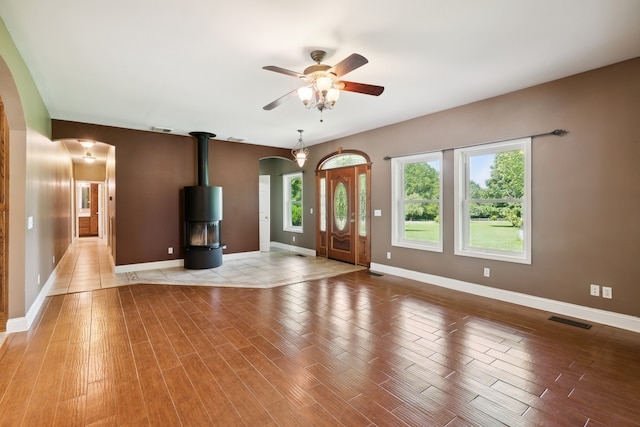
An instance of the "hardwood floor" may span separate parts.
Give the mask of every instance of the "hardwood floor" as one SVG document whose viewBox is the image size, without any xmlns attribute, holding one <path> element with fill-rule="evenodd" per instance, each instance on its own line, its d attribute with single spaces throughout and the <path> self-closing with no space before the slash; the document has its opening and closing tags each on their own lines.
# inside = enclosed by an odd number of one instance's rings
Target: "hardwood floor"
<svg viewBox="0 0 640 427">
<path fill-rule="evenodd" d="M 595 324 L 588 330 L 547 320 L 551 314 L 450 291 L 391 276 L 378 277 L 363 271 L 269 289 L 208 288 L 192 286 L 132 285 L 48 297 L 39 318 L 29 332 L 11 334 L 0 351 L 0 426 L 90 425 L 237 426 L 491 426 L 495 425 L 592 426 L 628 426 L 640 424 L 640 334 Z"/>
</svg>

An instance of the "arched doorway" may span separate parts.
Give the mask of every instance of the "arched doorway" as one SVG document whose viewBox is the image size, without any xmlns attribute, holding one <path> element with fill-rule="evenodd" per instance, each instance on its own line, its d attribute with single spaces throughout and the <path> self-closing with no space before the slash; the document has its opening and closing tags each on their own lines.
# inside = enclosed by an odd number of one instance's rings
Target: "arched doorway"
<svg viewBox="0 0 640 427">
<path fill-rule="evenodd" d="M 316 255 L 368 267 L 370 263 L 370 175 L 371 163 L 368 156 L 362 152 L 354 150 L 341 150 L 325 157 L 319 162 L 316 171 L 316 205 L 318 209 L 316 232 Z"/>
</svg>

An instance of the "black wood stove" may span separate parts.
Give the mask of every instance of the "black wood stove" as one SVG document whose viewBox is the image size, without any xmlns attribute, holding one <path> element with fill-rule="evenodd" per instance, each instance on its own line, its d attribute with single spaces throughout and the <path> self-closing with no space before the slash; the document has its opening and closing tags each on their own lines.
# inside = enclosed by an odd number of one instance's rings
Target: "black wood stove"
<svg viewBox="0 0 640 427">
<path fill-rule="evenodd" d="M 207 132 L 190 132 L 197 139 L 198 149 L 198 185 L 184 187 L 184 241 L 185 245 L 184 258 L 184 267 L 188 269 L 201 269 L 214 268 L 222 265 L 222 254 L 223 246 L 221 242 L 222 202 L 222 187 L 214 186 L 209 186 L 208 161 L 208 151 L 209 139 L 217 135 Z"/>
</svg>

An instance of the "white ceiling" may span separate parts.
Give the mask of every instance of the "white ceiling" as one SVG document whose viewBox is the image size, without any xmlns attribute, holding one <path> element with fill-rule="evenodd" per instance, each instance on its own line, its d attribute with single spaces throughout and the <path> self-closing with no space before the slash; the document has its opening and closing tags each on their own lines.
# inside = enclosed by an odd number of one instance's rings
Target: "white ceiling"
<svg viewBox="0 0 640 427">
<path fill-rule="evenodd" d="M 327 0 L 315 3 L 298 0 L 108 0 L 0 0 L 0 14 L 24 59 L 52 118 L 146 130 L 162 126 L 182 135 L 194 130 L 215 132 L 219 139 L 240 138 L 250 143 L 291 148 L 298 138 L 297 129 L 304 129 L 304 143 L 311 145 L 387 125 L 640 56 L 640 1 L 636 0 Z M 296 97 L 270 112 L 261 107 L 301 85 L 296 78 L 261 69 L 268 64 L 300 72 L 313 63 L 308 54 L 317 47 L 329 52 L 324 62 L 333 65 L 355 52 L 367 57 L 369 63 L 344 76 L 346 80 L 386 86 L 380 97 L 344 92 L 333 111 L 325 112 L 323 124 L 318 111 L 307 111 Z"/>
</svg>

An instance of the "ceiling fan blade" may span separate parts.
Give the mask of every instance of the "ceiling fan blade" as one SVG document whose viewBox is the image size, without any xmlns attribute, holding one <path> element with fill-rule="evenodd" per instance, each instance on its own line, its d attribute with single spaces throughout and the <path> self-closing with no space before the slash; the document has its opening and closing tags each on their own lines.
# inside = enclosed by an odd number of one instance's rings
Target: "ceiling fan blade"
<svg viewBox="0 0 640 427">
<path fill-rule="evenodd" d="M 373 85 L 361 83 L 345 81 L 340 81 L 338 87 L 342 90 L 359 93 L 376 96 L 378 96 L 383 93 L 385 87 L 381 86 Z"/>
<path fill-rule="evenodd" d="M 296 94 L 297 94 L 297 89 L 294 90 L 284 95 L 263 107 L 263 109 L 268 111 L 273 109 L 277 107 L 286 101 L 291 97 Z"/>
<path fill-rule="evenodd" d="M 335 65 L 330 69 L 328 71 L 333 73 L 339 77 L 348 73 L 368 63 L 368 61 L 364 56 L 354 53 L 342 61 Z"/>
<path fill-rule="evenodd" d="M 264 66 L 263 69 L 283 74 L 299 78 L 305 78 L 305 75 L 300 73 L 275 66 Z"/>
</svg>

